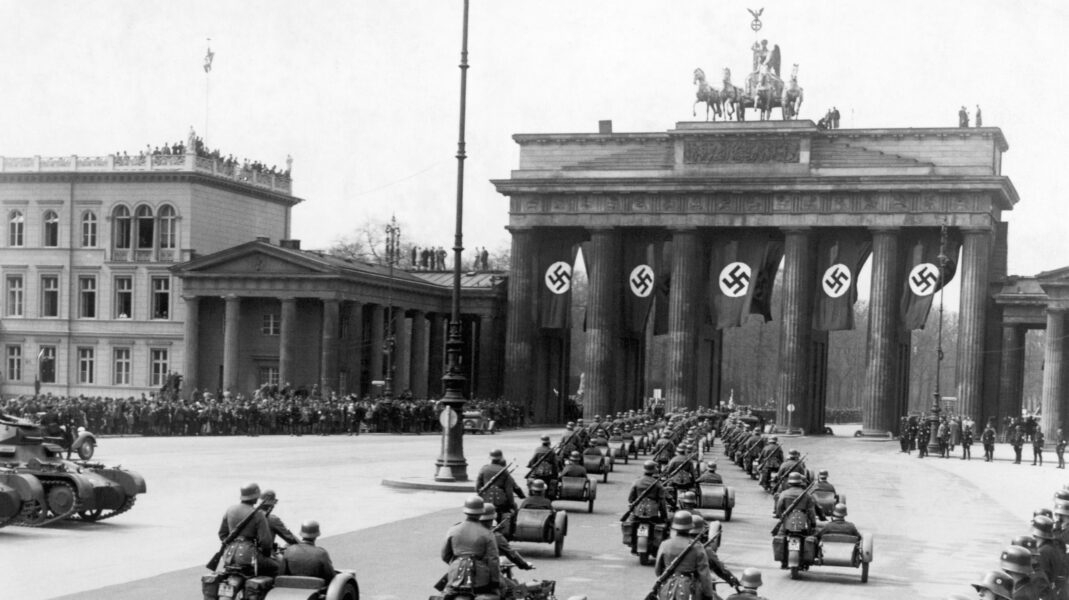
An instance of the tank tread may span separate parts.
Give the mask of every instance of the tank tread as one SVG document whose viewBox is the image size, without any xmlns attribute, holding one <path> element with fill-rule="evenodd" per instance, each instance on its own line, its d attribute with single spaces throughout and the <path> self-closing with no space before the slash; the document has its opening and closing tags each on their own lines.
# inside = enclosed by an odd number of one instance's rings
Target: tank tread
<svg viewBox="0 0 1069 600">
<path fill-rule="evenodd" d="M 67 518 L 81 509 L 82 505 L 74 487 L 65 481 L 41 479 L 47 494 L 53 487 L 66 487 L 72 495 L 77 499 L 70 509 L 60 514 L 52 513 L 48 507 L 36 501 L 24 503 L 23 514 L 16 525 L 32 527 L 38 527 L 50 524 Z M 24 517 L 29 513 L 29 518 Z"/>
<path fill-rule="evenodd" d="M 82 510 L 69 517 L 72 520 L 80 520 L 90 522 L 96 522 L 107 519 L 112 518 L 129 510 L 133 507 L 136 502 L 137 496 L 133 495 L 127 497 L 121 507 L 117 509 L 108 511 L 97 510 L 91 511 Z"/>
</svg>

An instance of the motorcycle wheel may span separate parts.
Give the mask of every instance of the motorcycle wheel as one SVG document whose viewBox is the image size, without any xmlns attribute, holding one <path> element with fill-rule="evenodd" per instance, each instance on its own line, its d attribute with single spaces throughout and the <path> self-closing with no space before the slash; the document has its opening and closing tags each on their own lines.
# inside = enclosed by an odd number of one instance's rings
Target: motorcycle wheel
<svg viewBox="0 0 1069 600">
<path fill-rule="evenodd" d="M 90 460 L 95 452 L 95 442 L 87 439 L 78 449 L 77 452 L 80 458 L 84 460 Z"/>
<path fill-rule="evenodd" d="M 790 576 L 792 580 L 796 580 L 799 579 L 799 568 L 797 567 L 791 567 L 790 570 Z"/>
<path fill-rule="evenodd" d="M 869 571 L 869 562 L 862 562 L 862 568 L 861 583 L 867 583 L 868 579 Z"/>
<path fill-rule="evenodd" d="M 648 552 L 644 552 L 639 555 L 639 559 L 640 565 L 644 566 L 648 566 L 652 563 L 651 557 Z"/>
<path fill-rule="evenodd" d="M 733 508 L 729 507 L 725 509 L 724 514 L 724 518 L 725 522 L 727 522 L 731 520 L 732 512 Z"/>
</svg>

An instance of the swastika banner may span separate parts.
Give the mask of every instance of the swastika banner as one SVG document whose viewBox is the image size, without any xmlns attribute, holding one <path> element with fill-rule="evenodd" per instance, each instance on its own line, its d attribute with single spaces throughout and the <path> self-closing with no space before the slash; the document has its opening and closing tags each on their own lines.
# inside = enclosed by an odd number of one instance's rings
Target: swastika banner
<svg viewBox="0 0 1069 600">
<path fill-rule="evenodd" d="M 623 261 L 620 277 L 621 288 L 619 293 L 623 299 L 623 316 L 622 325 L 624 334 L 630 336 L 642 336 L 645 332 L 649 314 L 654 300 L 660 274 L 656 270 L 656 263 L 653 244 L 625 240 L 623 250 Z"/>
<path fill-rule="evenodd" d="M 572 282 L 572 271 L 575 261 L 577 248 L 576 244 L 548 240 L 540 246 L 537 263 L 536 280 L 539 284 L 537 298 L 537 323 L 539 327 L 549 329 L 563 329 L 568 327 Z"/>
<path fill-rule="evenodd" d="M 652 266 L 656 275 L 653 297 L 654 301 L 654 335 L 662 335 L 668 333 L 669 298 L 671 283 L 671 260 L 670 243 L 659 241 L 652 244 L 652 255 L 653 259 Z"/>
<path fill-rule="evenodd" d="M 711 245 L 707 293 L 708 306 L 711 319 L 718 329 L 740 326 L 750 313 L 757 284 L 763 273 L 767 274 L 766 258 L 769 254 L 772 241 L 767 234 L 733 232 L 715 236 Z M 771 285 L 761 292 L 771 298 Z"/>
<path fill-rule="evenodd" d="M 871 253 L 871 238 L 867 232 L 855 230 L 832 230 L 823 234 L 818 242 L 815 273 L 818 280 L 814 288 L 813 328 L 820 331 L 851 330 L 855 328 L 854 306 L 858 297 L 857 277 Z"/>
<path fill-rule="evenodd" d="M 904 239 L 902 276 L 903 277 L 900 313 L 903 328 L 908 330 L 923 329 L 933 302 L 942 286 L 953 280 L 956 272 L 961 240 L 955 229 L 948 232 L 945 252 L 948 259 L 941 283 L 939 271 L 940 232 L 937 228 L 913 234 Z"/>
</svg>

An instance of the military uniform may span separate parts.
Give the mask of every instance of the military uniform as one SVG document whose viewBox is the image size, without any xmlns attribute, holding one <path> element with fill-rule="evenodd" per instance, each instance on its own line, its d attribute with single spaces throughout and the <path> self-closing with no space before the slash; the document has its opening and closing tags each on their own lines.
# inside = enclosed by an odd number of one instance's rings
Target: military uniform
<svg viewBox="0 0 1069 600">
<path fill-rule="evenodd" d="M 270 558 L 273 541 L 273 536 L 266 516 L 251 503 L 242 502 L 228 508 L 223 518 L 218 531 L 219 539 L 222 541 L 229 537 L 232 531 L 251 513 L 256 513 L 238 533 L 228 548 L 226 557 L 240 556 L 242 547 L 251 548 L 256 556 L 257 571 L 263 575 L 273 575 L 277 570 L 277 563 Z"/>
<path fill-rule="evenodd" d="M 861 538 L 860 533 L 854 524 L 839 517 L 834 517 L 830 522 L 826 523 L 817 535 L 818 538 L 828 534 L 839 534 L 850 535 Z"/>
<path fill-rule="evenodd" d="M 516 484 L 510 473 L 505 473 L 495 479 L 491 488 L 499 488 L 501 492 L 495 492 L 490 489 L 485 490 L 482 495 L 487 499 L 493 502 L 499 513 L 512 511 L 516 508 L 515 497 L 525 498 L 525 494 Z M 506 469 L 504 465 L 493 462 L 482 467 L 477 476 L 474 489 L 478 492 L 502 470 Z"/>
<path fill-rule="evenodd" d="M 1037 429 L 1033 437 L 1033 466 L 1036 466 L 1038 460 L 1038 466 L 1042 466 L 1043 462 L 1042 454 L 1045 441 L 1042 431 Z"/>
<path fill-rule="evenodd" d="M 476 593 L 496 590 L 500 583 L 500 568 L 498 547 L 493 533 L 477 521 L 467 520 L 456 525 L 449 530 L 441 551 L 441 559 L 450 565 L 445 592 L 447 598 L 469 586 Z"/>
<path fill-rule="evenodd" d="M 292 575 L 318 577 L 329 583 L 336 573 L 328 552 L 324 549 L 316 546 L 314 541 L 304 540 L 287 547 L 283 554 L 286 575 Z"/>
<path fill-rule="evenodd" d="M 650 486 L 656 488 L 647 494 L 640 505 L 636 507 L 632 513 L 632 517 L 651 518 L 667 520 L 666 492 L 660 482 L 650 475 L 645 474 L 634 482 L 629 493 L 628 501 L 631 505 Z"/>
<path fill-rule="evenodd" d="M 676 535 L 659 546 L 655 564 L 655 575 L 660 576 L 681 554 L 686 553 L 679 562 L 671 577 L 661 588 L 659 598 L 663 599 L 688 596 L 682 595 L 676 597 L 674 588 L 678 586 L 688 586 L 692 597 L 699 597 L 702 593 L 707 597 L 713 597 L 713 589 L 708 559 L 700 546 L 687 549 L 691 542 L 689 537 Z"/>
<path fill-rule="evenodd" d="M 803 495 L 806 496 L 795 505 L 794 510 L 804 512 L 807 516 L 810 530 L 814 529 L 817 518 L 817 506 L 815 501 L 810 494 L 806 492 L 805 488 L 797 486 L 793 486 L 784 490 L 780 495 L 776 505 L 775 516 L 778 518 L 783 518 L 785 512 L 798 497 Z"/>
<path fill-rule="evenodd" d="M 1019 427 L 1013 435 L 1011 442 L 1015 455 L 1014 464 L 1020 464 L 1021 462 L 1023 446 L 1025 441 L 1024 434 Z"/>
<path fill-rule="evenodd" d="M 1065 467 L 1065 461 L 1064 457 L 1067 441 L 1060 429 L 1058 432 L 1058 440 L 1055 448 L 1058 461 L 1058 465 L 1057 468 L 1064 469 Z"/>
<path fill-rule="evenodd" d="M 985 461 L 989 462 L 993 461 L 993 456 L 996 436 L 994 428 L 988 425 L 982 433 L 981 436 L 981 443 L 983 444 L 985 456 Z"/>
<path fill-rule="evenodd" d="M 546 496 L 532 494 L 527 498 L 521 501 L 518 506 L 518 509 L 552 509 L 552 501 L 545 497 Z"/>
</svg>

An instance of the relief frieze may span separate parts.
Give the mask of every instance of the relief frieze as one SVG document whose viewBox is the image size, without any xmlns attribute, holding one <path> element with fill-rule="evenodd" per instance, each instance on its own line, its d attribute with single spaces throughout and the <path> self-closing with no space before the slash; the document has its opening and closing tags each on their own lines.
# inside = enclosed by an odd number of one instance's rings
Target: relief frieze
<svg viewBox="0 0 1069 600">
<path fill-rule="evenodd" d="M 800 139 L 780 139 L 760 140 L 737 138 L 727 138 L 712 140 L 704 139 L 684 140 L 684 164 L 744 164 L 767 163 L 798 163 L 800 154 Z"/>
</svg>

